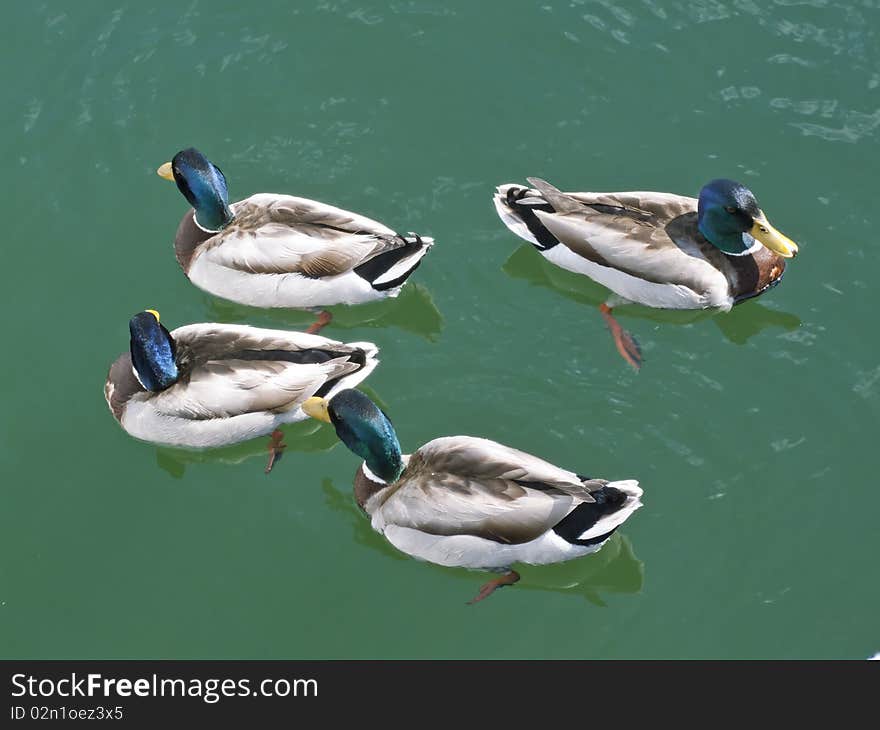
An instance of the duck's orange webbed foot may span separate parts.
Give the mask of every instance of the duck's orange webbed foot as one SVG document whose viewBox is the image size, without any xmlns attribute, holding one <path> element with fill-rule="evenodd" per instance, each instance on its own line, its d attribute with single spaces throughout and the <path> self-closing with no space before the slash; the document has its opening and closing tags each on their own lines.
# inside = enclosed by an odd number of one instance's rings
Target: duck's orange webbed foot
<svg viewBox="0 0 880 730">
<path fill-rule="evenodd" d="M 275 429 L 270 436 L 270 440 L 268 446 L 269 455 L 267 464 L 264 471 L 265 474 L 269 474 L 272 470 L 274 466 L 280 459 L 286 446 L 283 442 L 283 434 L 279 429 Z"/>
<path fill-rule="evenodd" d="M 472 605 L 483 600 L 492 594 L 496 589 L 513 584 L 520 580 L 520 575 L 515 571 L 511 570 L 483 585 L 477 595 L 471 600 L 467 602 L 467 605 Z"/>
<path fill-rule="evenodd" d="M 318 314 L 316 320 L 305 331 L 306 333 L 313 334 L 317 334 L 332 321 L 332 314 L 326 310 L 321 310 Z"/>
<path fill-rule="evenodd" d="M 612 308 L 604 303 L 600 305 L 600 311 L 611 333 L 618 351 L 623 358 L 637 371 L 639 371 L 643 362 L 640 346 L 634 337 L 619 324 L 612 314 Z"/>
</svg>

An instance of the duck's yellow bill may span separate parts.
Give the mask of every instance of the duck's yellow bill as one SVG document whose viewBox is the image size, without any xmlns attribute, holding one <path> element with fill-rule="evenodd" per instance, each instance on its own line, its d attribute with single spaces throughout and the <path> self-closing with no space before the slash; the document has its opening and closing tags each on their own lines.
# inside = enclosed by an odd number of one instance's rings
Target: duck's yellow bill
<svg viewBox="0 0 880 730">
<path fill-rule="evenodd" d="M 798 245 L 771 225 L 762 210 L 754 220 L 754 224 L 749 234 L 767 248 L 785 258 L 791 258 L 797 255 L 799 250 Z"/>
<path fill-rule="evenodd" d="M 166 162 L 160 166 L 157 170 L 157 174 L 161 177 L 165 179 L 170 181 L 174 181 L 173 171 L 171 162 Z"/>
<path fill-rule="evenodd" d="M 160 315 L 158 311 L 151 309 L 146 309 L 145 311 L 153 315 L 157 321 L 157 322 L 160 321 Z"/>
<path fill-rule="evenodd" d="M 324 422 L 331 423 L 327 405 L 327 400 L 320 397 L 310 397 L 301 405 L 302 409 L 308 416 Z"/>
</svg>

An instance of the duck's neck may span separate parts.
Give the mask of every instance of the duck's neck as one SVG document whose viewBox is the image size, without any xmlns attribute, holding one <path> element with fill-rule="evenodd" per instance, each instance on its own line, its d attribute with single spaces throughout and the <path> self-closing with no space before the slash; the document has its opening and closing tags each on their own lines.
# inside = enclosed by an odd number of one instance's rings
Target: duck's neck
<svg viewBox="0 0 880 730">
<path fill-rule="evenodd" d="M 213 200 L 208 204 L 203 205 L 195 209 L 194 217 L 194 221 L 197 227 L 206 232 L 213 233 L 219 232 L 230 224 L 234 217 L 233 213 L 225 201 L 219 200 Z"/>
<path fill-rule="evenodd" d="M 703 236 L 713 245 L 724 253 L 730 256 L 744 256 L 751 255 L 762 245 L 749 234 L 744 232 L 735 232 L 720 234 L 702 225 L 698 225 L 699 229 Z"/>
<path fill-rule="evenodd" d="M 398 438 L 388 417 L 368 397 L 356 390 L 346 389 L 336 394 L 327 407 L 328 416 L 342 442 L 354 453 L 364 460 L 358 473 L 359 491 L 358 502 L 364 508 L 371 495 L 398 481 L 405 467 Z"/>
<path fill-rule="evenodd" d="M 371 514 L 375 509 L 377 505 L 374 499 L 379 493 L 393 485 L 390 484 L 373 473 L 364 461 L 361 465 L 356 475 L 354 485 L 354 495 L 357 503 L 364 512 Z M 379 503 L 385 501 L 382 498 Z"/>
<path fill-rule="evenodd" d="M 404 468 L 404 464 L 398 439 L 390 422 L 377 407 L 375 413 L 358 414 L 342 421 L 338 420 L 335 423 L 337 434 L 350 450 L 364 459 L 363 467 L 375 483 L 388 484 L 396 482 Z"/>
</svg>

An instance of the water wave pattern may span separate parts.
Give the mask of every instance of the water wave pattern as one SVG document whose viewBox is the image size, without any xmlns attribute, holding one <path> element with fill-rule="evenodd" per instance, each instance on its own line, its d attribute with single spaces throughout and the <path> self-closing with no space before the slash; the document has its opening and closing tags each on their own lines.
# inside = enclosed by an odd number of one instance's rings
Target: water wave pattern
<svg viewBox="0 0 880 730">
<path fill-rule="evenodd" d="M 827 89 L 841 88 L 841 74 L 860 76 L 867 92 L 880 86 L 880 56 L 875 28 L 880 27 L 880 9 L 877 2 L 847 2 L 778 0 L 762 4 L 751 0 L 671 2 L 644 0 L 640 3 L 615 3 L 608 0 L 573 0 L 566 8 L 545 4 L 545 12 L 580 16 L 562 34 L 566 41 L 592 45 L 599 35 L 622 45 L 647 44 L 662 53 L 672 53 L 683 41 L 684 33 L 711 38 L 713 24 L 727 28 L 745 40 L 764 39 L 760 46 L 772 46 L 775 50 L 759 58 L 737 59 L 737 69 L 731 64 L 719 65 L 715 74 L 724 81 L 713 96 L 713 101 L 726 105 L 748 103 L 767 107 L 787 125 L 828 142 L 854 143 L 863 138 L 875 136 L 880 122 L 880 107 L 870 107 L 867 93 L 847 98 L 827 97 Z M 784 88 L 766 87 L 763 80 L 771 76 L 779 83 L 778 75 L 765 73 L 767 65 L 782 65 L 791 69 Z M 825 94 L 812 96 L 791 96 L 790 89 L 821 88 Z M 840 55 L 848 58 L 845 70 L 835 61 Z"/>
</svg>

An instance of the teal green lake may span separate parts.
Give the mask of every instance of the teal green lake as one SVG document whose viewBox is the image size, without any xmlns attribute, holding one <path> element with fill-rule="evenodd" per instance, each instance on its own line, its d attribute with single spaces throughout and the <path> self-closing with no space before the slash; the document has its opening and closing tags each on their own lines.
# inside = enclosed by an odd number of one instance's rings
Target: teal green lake
<svg viewBox="0 0 880 730">
<path fill-rule="evenodd" d="M 880 650 L 879 495 L 874 478 L 880 382 L 873 290 L 880 266 L 875 226 L 880 115 L 880 2 L 715 0 L 480 3 L 458 0 L 107 3 L 13 3 L 6 9 L 0 77 L 5 98 L 0 142 L 6 173 L 0 593 L 0 657 L 14 658 L 864 658 Z M 128 347 L 128 319 L 143 308 L 157 308 L 168 327 L 213 320 L 301 330 L 311 314 L 251 309 L 214 298 L 189 284 L 174 259 L 172 239 L 187 202 L 154 171 L 179 149 L 196 145 L 223 169 L 234 201 L 256 192 L 282 192 L 321 200 L 436 239 L 435 246 L 397 300 L 334 310 L 328 337 L 376 342 L 382 362 L 364 385 L 393 418 L 406 453 L 438 435 L 473 434 L 501 441 L 587 475 L 642 481 L 644 505 L 596 555 L 556 566 L 523 568 L 522 581 L 476 606 L 466 606 L 488 574 L 432 566 L 403 556 L 373 532 L 353 501 L 351 485 L 359 460 L 315 420 L 284 428 L 288 450 L 271 475 L 264 475 L 266 439 L 203 454 L 159 447 L 131 439 L 112 418 L 101 392 L 109 364 Z M 549 264 L 501 224 L 491 203 L 494 186 L 540 175 L 566 190 L 660 190 L 694 196 L 709 179 L 729 176 L 751 187 L 771 221 L 802 247 L 778 288 L 725 314 L 671 313 L 626 305 L 615 312 L 642 345 L 646 365 L 635 374 L 618 355 L 597 308 L 608 291 Z"/>
</svg>

